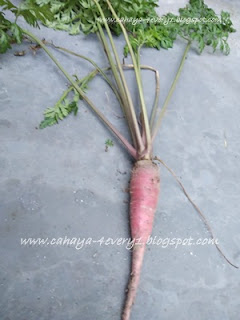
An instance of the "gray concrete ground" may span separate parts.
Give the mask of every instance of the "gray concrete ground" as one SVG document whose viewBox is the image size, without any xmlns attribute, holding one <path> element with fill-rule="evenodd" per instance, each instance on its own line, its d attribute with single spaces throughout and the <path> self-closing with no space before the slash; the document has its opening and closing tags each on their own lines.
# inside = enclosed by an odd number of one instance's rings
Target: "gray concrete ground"
<svg viewBox="0 0 240 320">
<path fill-rule="evenodd" d="M 44 130 L 37 130 L 44 109 L 54 104 L 68 83 L 44 52 L 40 50 L 35 57 L 29 52 L 23 57 L 14 56 L 15 47 L 0 59 L 0 167 L 1 171 L 0 196 L 1 225 L 0 318 L 4 320 L 111 320 L 119 319 L 129 272 L 130 252 L 123 246 L 93 244 L 78 250 L 73 246 L 21 246 L 20 238 L 41 238 L 76 237 L 81 239 L 90 237 L 96 240 L 102 238 L 129 238 L 128 211 L 128 195 L 123 191 L 128 185 L 132 161 L 116 140 L 85 105 L 81 102 L 78 116 L 70 118 L 58 125 Z M 240 220 L 239 211 L 240 178 L 239 161 L 240 157 L 239 58 L 239 33 L 235 33 L 230 38 L 231 54 L 226 57 L 218 53 L 213 55 L 207 50 L 200 56 L 193 49 L 189 54 L 183 73 L 155 143 L 155 154 L 159 156 L 178 174 L 189 193 L 205 214 L 224 252 L 235 263 L 240 265 Z M 149 246 L 145 259 L 139 291 L 133 311 L 132 320 L 142 319 L 181 320 L 238 320 L 240 307 L 239 286 L 239 271 L 228 265 L 212 245 L 196 246 L 163 247 Z M 205 227 L 171 175 L 162 167 L 161 172 L 161 194 L 152 235 L 158 238 L 210 238 Z M 178 41 L 172 50 L 159 52 L 151 49 L 142 51 L 142 63 L 151 65 L 160 71 L 162 103 L 169 88 L 184 48 L 183 41 Z M 42 27 L 34 32 L 40 37 L 92 57 L 102 66 L 106 65 L 105 57 L 95 37 L 71 36 Z M 120 114 L 120 110 L 110 91 L 100 78 L 90 84 L 89 95 L 123 133 L 126 126 L 114 114 Z M 70 72 L 83 77 L 92 67 L 79 59 L 53 50 L 55 55 Z M 236 28 L 239 28 L 239 15 L 240 7 L 238 1 L 206 1 L 220 11 L 220 7 L 231 12 Z M 153 75 L 149 72 L 143 72 L 147 105 L 153 102 L 154 82 Z M 114 140 L 114 147 L 105 152 L 105 141 L 109 138 Z M 176 1 L 167 1 L 166 8 L 171 9 Z M 124 41 L 121 37 L 117 41 L 120 51 Z M 28 50 L 28 44 L 22 44 L 19 49 Z"/>
</svg>

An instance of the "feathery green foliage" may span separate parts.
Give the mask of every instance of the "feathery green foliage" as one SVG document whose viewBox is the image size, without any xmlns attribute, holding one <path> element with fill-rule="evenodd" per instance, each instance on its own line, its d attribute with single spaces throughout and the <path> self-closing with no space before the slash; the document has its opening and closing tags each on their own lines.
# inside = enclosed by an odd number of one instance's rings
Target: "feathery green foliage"
<svg viewBox="0 0 240 320">
<path fill-rule="evenodd" d="M 77 102 L 79 101 L 74 101 L 70 102 L 67 98 L 61 102 L 57 102 L 54 107 L 47 108 L 44 113 L 44 120 L 40 123 L 39 128 L 42 129 L 52 125 L 56 124 L 61 120 L 62 120 L 70 114 L 73 113 L 76 115 L 78 111 L 78 107 Z"/>
<path fill-rule="evenodd" d="M 203 0 L 190 0 L 186 7 L 179 9 L 179 15 L 175 15 L 171 13 L 165 15 L 159 18 L 156 23 L 151 24 L 146 28 L 141 25 L 137 28 L 136 32 L 130 35 L 130 41 L 135 51 L 141 46 L 152 47 L 159 49 L 162 47 L 166 49 L 171 48 L 177 35 L 186 39 L 192 42 L 197 42 L 200 54 L 206 46 L 211 46 L 214 52 L 218 47 L 225 55 L 229 54 L 230 50 L 227 40 L 230 33 L 235 32 L 229 13 L 222 11 L 220 17 L 210 8 L 205 4 Z M 127 45 L 124 49 L 125 57 L 128 53 Z"/>
<path fill-rule="evenodd" d="M 11 1 L 7 0 L 0 0 L 0 6 L 2 7 L 0 13 L 0 53 L 4 53 L 11 48 L 12 43 L 22 43 L 22 35 L 21 28 L 17 24 L 17 20 L 19 16 L 22 16 L 28 24 L 34 27 L 39 27 L 38 21 L 45 23 L 52 20 L 53 16 L 49 9 L 48 5 L 42 5 L 41 7 L 37 4 L 36 4 L 34 0 L 29 0 L 25 2 L 21 2 L 18 7 L 14 5 Z M 13 22 L 5 18 L 4 10 L 5 11 L 9 10 L 15 17 L 15 21 Z"/>
<path fill-rule="evenodd" d="M 230 13 L 222 11 L 219 17 L 212 8 L 210 8 L 205 4 L 203 0 L 190 0 L 189 4 L 184 8 L 179 9 L 180 16 L 177 17 L 171 14 L 167 15 L 167 17 L 172 19 L 177 22 L 178 30 L 179 35 L 186 38 L 190 41 L 197 41 L 200 53 L 203 51 L 206 46 L 211 46 L 214 51 L 218 48 L 225 54 L 229 54 L 230 50 L 227 40 L 230 33 L 235 32 L 230 17 Z"/>
<path fill-rule="evenodd" d="M 61 97 L 53 107 L 51 107 L 47 108 L 44 112 L 44 118 L 41 122 L 39 126 L 40 129 L 43 129 L 49 126 L 56 124 L 61 120 L 62 120 L 72 113 L 76 116 L 78 112 L 78 102 L 82 99 L 79 94 L 73 87 L 70 87 L 69 89 L 65 91 Z M 86 91 L 87 87 L 87 82 L 83 81 L 81 85 L 81 89 L 85 91 Z M 70 100 L 68 97 L 71 92 L 74 92 L 74 97 Z M 90 77 L 89 80 L 90 82 Z"/>
<path fill-rule="evenodd" d="M 93 0 L 75 0 L 77 1 L 69 0 L 65 1 L 61 0 L 36 0 L 36 3 L 40 5 L 49 5 L 51 11 L 54 15 L 54 21 L 46 24 L 50 27 L 67 31 L 71 34 L 77 34 L 81 31 L 87 34 L 93 32 L 97 32 L 97 19 L 99 16 L 98 10 Z M 130 21 L 142 18 L 156 17 L 155 7 L 157 7 L 158 0 L 116 0 L 111 3 L 118 14 L 119 18 L 129 18 Z M 111 31 L 117 35 L 121 33 L 121 29 L 117 23 L 114 20 L 105 0 L 100 0 L 99 3 L 105 15 L 106 19 L 110 19 L 109 24 Z M 130 22 L 125 24 L 126 29 L 129 31 L 134 31 L 134 25 Z"/>
<path fill-rule="evenodd" d="M 155 10 L 157 6 L 158 1 L 154 0 L 116 0 L 111 3 L 123 22 L 125 27 L 129 34 L 130 43 L 135 51 L 143 46 L 150 47 L 158 49 L 163 48 L 167 49 L 172 47 L 177 35 L 198 43 L 200 54 L 206 46 L 212 46 L 214 51 L 219 48 L 223 53 L 228 54 L 230 50 L 227 41 L 229 33 L 234 32 L 229 12 L 221 12 L 220 17 L 201 0 L 190 0 L 186 7 L 179 10 L 180 15 L 177 16 L 170 13 L 162 17 L 158 16 Z M 15 15 L 16 19 L 21 16 L 25 19 L 27 23 L 38 28 L 38 20 L 52 28 L 68 31 L 72 35 L 82 32 L 86 34 L 92 33 L 98 31 L 97 22 L 103 23 L 99 18 L 99 12 L 93 0 L 69 0 L 65 1 L 61 0 L 26 0 L 17 7 L 8 0 L 0 0 L 0 5 L 3 10 L 9 10 Z M 22 39 L 22 34 L 20 29 L 16 22 L 13 23 L 6 19 L 3 11 L 0 14 L 0 53 L 6 52 L 14 42 L 21 43 Z M 112 32 L 117 35 L 121 34 L 121 29 L 119 25 L 112 15 L 105 0 L 100 0 L 99 2 Z M 126 45 L 123 53 L 127 56 L 129 49 Z"/>
<path fill-rule="evenodd" d="M 206 46 L 212 46 L 215 51 L 218 47 L 225 54 L 229 54 L 229 47 L 227 40 L 229 33 L 234 32 L 229 13 L 222 11 L 220 17 L 201 0 L 190 0 L 186 7 L 179 10 L 180 16 L 169 14 L 162 17 L 158 16 L 155 9 L 158 5 L 158 1 L 154 0 L 116 0 L 111 2 L 113 7 L 118 14 L 118 16 L 123 22 L 126 29 L 129 33 L 130 42 L 135 51 L 140 47 L 144 46 L 158 49 L 162 48 L 167 49 L 172 47 L 177 35 L 187 38 L 198 43 L 200 54 Z M 93 0 L 69 0 L 65 1 L 61 0 L 35 0 L 36 4 L 43 7 L 49 6 L 49 10 L 53 13 L 54 19 L 50 21 L 47 20 L 43 23 L 52 28 L 68 31 L 71 35 L 78 34 L 82 31 L 86 34 L 97 32 L 97 21 L 104 25 L 99 18 L 99 13 Z M 121 29 L 119 25 L 112 15 L 105 0 L 100 0 L 99 3 L 108 22 L 110 28 L 113 33 L 117 35 L 121 34 Z M 126 45 L 124 51 L 125 56 L 130 52 Z M 27 0 L 26 3 L 32 2 L 32 0 Z"/>
<path fill-rule="evenodd" d="M 72 113 L 76 116 L 78 112 L 78 104 L 79 100 L 82 100 L 82 98 L 76 90 L 71 86 L 62 94 L 62 95 L 55 105 L 52 107 L 47 108 L 44 112 L 44 118 L 41 122 L 39 126 L 40 129 L 43 129 L 49 126 L 56 124 L 61 120 L 62 120 Z M 80 81 L 75 74 L 76 80 L 76 81 L 78 85 L 84 93 L 86 92 L 88 88 L 88 84 L 93 78 L 95 74 L 95 72 L 91 72 L 91 73 L 82 79 Z M 69 96 L 73 93 L 73 97 Z"/>
</svg>

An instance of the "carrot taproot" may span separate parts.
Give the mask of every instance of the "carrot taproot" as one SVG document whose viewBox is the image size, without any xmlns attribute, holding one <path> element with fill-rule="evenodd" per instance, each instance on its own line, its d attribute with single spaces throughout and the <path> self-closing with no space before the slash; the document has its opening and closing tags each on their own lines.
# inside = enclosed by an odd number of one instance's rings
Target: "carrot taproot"
<svg viewBox="0 0 240 320">
<path fill-rule="evenodd" d="M 129 320 L 130 318 L 131 309 L 135 299 L 139 282 L 147 241 L 152 231 L 154 216 L 157 206 L 160 188 L 160 175 L 158 166 L 150 160 L 138 160 L 134 166 L 132 173 L 130 184 L 130 222 L 131 234 L 134 244 L 132 254 L 132 261 L 131 272 L 127 290 L 127 295 L 122 315 L 122 320 Z"/>
</svg>

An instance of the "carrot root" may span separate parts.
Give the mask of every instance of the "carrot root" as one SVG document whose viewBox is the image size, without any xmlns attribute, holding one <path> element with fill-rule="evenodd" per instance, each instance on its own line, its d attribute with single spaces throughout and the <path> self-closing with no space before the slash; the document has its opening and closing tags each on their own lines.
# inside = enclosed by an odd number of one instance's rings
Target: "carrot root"
<svg viewBox="0 0 240 320">
<path fill-rule="evenodd" d="M 131 234 L 134 244 L 132 255 L 132 261 L 131 272 L 127 291 L 127 295 L 122 315 L 122 320 L 129 320 L 133 303 L 135 299 L 139 283 L 141 270 L 147 241 L 152 231 L 154 217 L 157 206 L 159 194 L 160 186 L 159 170 L 158 166 L 149 160 L 138 160 L 133 169 L 130 185 L 130 195 L 131 199 L 130 204 L 130 218 Z"/>
</svg>

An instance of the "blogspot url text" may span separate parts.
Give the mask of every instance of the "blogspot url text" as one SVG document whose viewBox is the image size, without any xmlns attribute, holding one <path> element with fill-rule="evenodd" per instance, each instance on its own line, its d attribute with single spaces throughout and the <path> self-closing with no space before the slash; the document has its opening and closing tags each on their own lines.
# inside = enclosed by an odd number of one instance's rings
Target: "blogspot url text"
<svg viewBox="0 0 240 320">
<path fill-rule="evenodd" d="M 82 238 L 78 237 L 72 237 L 72 238 L 65 236 L 66 237 L 52 238 L 21 238 L 20 241 L 21 246 L 33 247 L 42 246 L 40 247 L 62 246 L 66 246 L 73 247 L 77 250 L 81 250 L 82 248 L 90 246 L 97 245 L 101 246 L 101 247 L 114 245 L 119 246 L 125 246 L 126 249 L 131 250 L 134 245 L 142 245 L 141 238 L 133 240 L 130 238 L 118 238 L 102 237 L 98 239 L 95 239 L 91 237 Z M 162 248 L 173 247 L 176 249 L 180 246 L 197 246 L 214 245 L 218 245 L 218 239 L 206 238 L 199 238 L 195 239 L 191 237 L 185 238 L 179 238 L 175 237 L 171 238 L 163 238 L 155 236 L 156 237 L 149 237 L 146 244 L 149 246 L 157 246 Z"/>
</svg>

